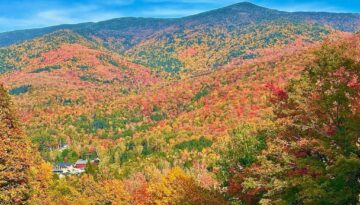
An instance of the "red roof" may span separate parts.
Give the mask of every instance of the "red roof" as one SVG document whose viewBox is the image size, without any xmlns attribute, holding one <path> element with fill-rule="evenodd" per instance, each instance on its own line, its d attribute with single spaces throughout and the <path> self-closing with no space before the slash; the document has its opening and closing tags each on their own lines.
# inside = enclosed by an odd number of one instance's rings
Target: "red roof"
<svg viewBox="0 0 360 205">
<path fill-rule="evenodd" d="M 86 164 L 77 164 L 76 163 L 75 168 L 82 169 L 86 167 Z"/>
</svg>

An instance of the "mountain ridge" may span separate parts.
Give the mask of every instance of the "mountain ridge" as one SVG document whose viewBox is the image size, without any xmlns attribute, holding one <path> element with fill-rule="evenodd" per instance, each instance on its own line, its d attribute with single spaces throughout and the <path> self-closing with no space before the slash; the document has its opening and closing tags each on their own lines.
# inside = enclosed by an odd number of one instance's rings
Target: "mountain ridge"
<svg viewBox="0 0 360 205">
<path fill-rule="evenodd" d="M 189 21 L 196 20 L 200 20 L 202 24 L 207 21 L 201 18 L 207 18 L 212 16 L 218 18 L 218 13 L 228 14 L 222 17 L 226 20 L 229 18 L 229 11 L 249 14 L 254 13 L 261 16 L 259 16 L 261 21 L 268 20 L 263 17 L 270 14 L 275 18 L 279 18 L 292 20 L 298 18 L 299 21 L 314 20 L 316 23 L 319 18 L 324 18 L 328 21 L 333 21 L 338 18 L 350 18 L 349 22 L 356 25 L 356 26 L 336 24 L 334 27 L 340 30 L 355 32 L 359 30 L 360 26 L 360 14 L 354 13 L 342 13 L 320 12 L 287 12 L 263 7 L 247 2 L 241 2 L 239 3 L 216 9 L 193 15 L 177 18 L 156 18 L 134 17 L 130 17 L 116 18 L 98 22 L 88 22 L 77 24 L 68 24 L 52 26 L 48 27 L 22 30 L 18 30 L 0 33 L 0 46 L 6 46 L 24 41 L 62 29 L 69 29 L 79 33 L 83 30 L 89 29 L 89 27 L 96 27 L 100 29 L 106 30 L 107 26 L 117 23 L 116 25 L 123 24 L 123 26 L 113 27 L 110 29 L 134 29 L 143 26 L 149 27 L 149 24 L 155 24 L 154 30 L 157 29 L 162 29 L 165 27 L 176 25 L 185 26 Z M 105 29 L 100 27 L 105 25 Z"/>
</svg>

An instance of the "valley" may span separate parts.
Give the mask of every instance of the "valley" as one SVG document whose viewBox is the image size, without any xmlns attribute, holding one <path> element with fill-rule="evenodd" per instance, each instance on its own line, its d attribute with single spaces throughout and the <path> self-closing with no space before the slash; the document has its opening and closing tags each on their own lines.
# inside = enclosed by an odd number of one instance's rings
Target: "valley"
<svg viewBox="0 0 360 205">
<path fill-rule="evenodd" d="M 188 17 L 175 19 L 123 18 L 94 23 L 68 25 L 0 34 L 0 81 L 3 86 L 1 90 L 1 135 L 5 144 L 7 138 L 20 136 L 27 149 L 8 145 L 18 153 L 27 150 L 23 156 L 29 186 L 20 187 L 23 191 L 0 193 L 0 204 L 69 204 L 305 204 L 356 204 L 360 187 L 357 182 L 360 164 L 359 154 L 360 84 L 358 80 L 360 67 L 360 14 L 296 12 L 284 12 L 265 8 L 249 3 L 241 3 Z M 60 177 L 51 171 L 61 172 L 63 168 L 75 173 Z M 17 122 L 10 126 L 9 121 Z"/>
</svg>

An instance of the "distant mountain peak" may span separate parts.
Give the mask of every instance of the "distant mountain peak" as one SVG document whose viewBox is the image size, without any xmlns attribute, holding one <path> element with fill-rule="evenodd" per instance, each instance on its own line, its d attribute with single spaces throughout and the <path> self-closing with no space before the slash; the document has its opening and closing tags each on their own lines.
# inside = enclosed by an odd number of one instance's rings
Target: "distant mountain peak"
<svg viewBox="0 0 360 205">
<path fill-rule="evenodd" d="M 243 2 L 237 3 L 224 8 L 235 8 L 239 9 L 254 10 L 272 10 L 252 3 L 250 2 L 245 1 Z"/>
<path fill-rule="evenodd" d="M 264 8 L 262 7 L 257 5 L 250 2 L 244 1 L 245 2 L 240 2 L 232 5 L 234 6 L 253 7 L 258 8 L 256 7 Z"/>
<path fill-rule="evenodd" d="M 286 13 L 284 12 L 283 12 L 267 8 L 248 2 L 244 1 L 221 8 L 209 11 L 192 16 L 189 18 L 196 17 L 211 18 L 216 19 L 221 21 L 221 19 L 231 19 L 235 18 L 240 15 L 247 14 L 250 16 L 254 15 L 258 17 L 261 16 L 261 18 L 265 19 L 268 15 Z"/>
</svg>

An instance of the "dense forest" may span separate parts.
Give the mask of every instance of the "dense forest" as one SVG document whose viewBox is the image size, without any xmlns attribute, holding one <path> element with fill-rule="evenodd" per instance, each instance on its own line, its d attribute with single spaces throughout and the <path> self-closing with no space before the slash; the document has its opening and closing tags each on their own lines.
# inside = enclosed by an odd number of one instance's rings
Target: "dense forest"
<svg viewBox="0 0 360 205">
<path fill-rule="evenodd" d="M 124 18 L 95 24 L 83 24 L 66 28 L 54 28 L 35 32 L 38 36 L 0 49 L 0 204 L 111 204 L 138 205 L 155 204 L 159 205 L 176 204 L 202 205 L 283 204 L 299 205 L 304 204 L 359 204 L 360 189 L 360 34 L 354 33 L 359 27 L 360 17 L 355 14 L 290 13 L 272 10 L 244 3 L 193 16 L 173 20 Z M 214 26 L 207 25 L 205 18 L 218 23 Z M 133 34 L 137 28 L 148 31 L 137 35 Z M 118 21 L 128 22 L 120 27 Z M 237 22 L 237 18 L 244 17 L 249 17 Z M 117 40 L 112 35 L 120 36 Z"/>
</svg>

